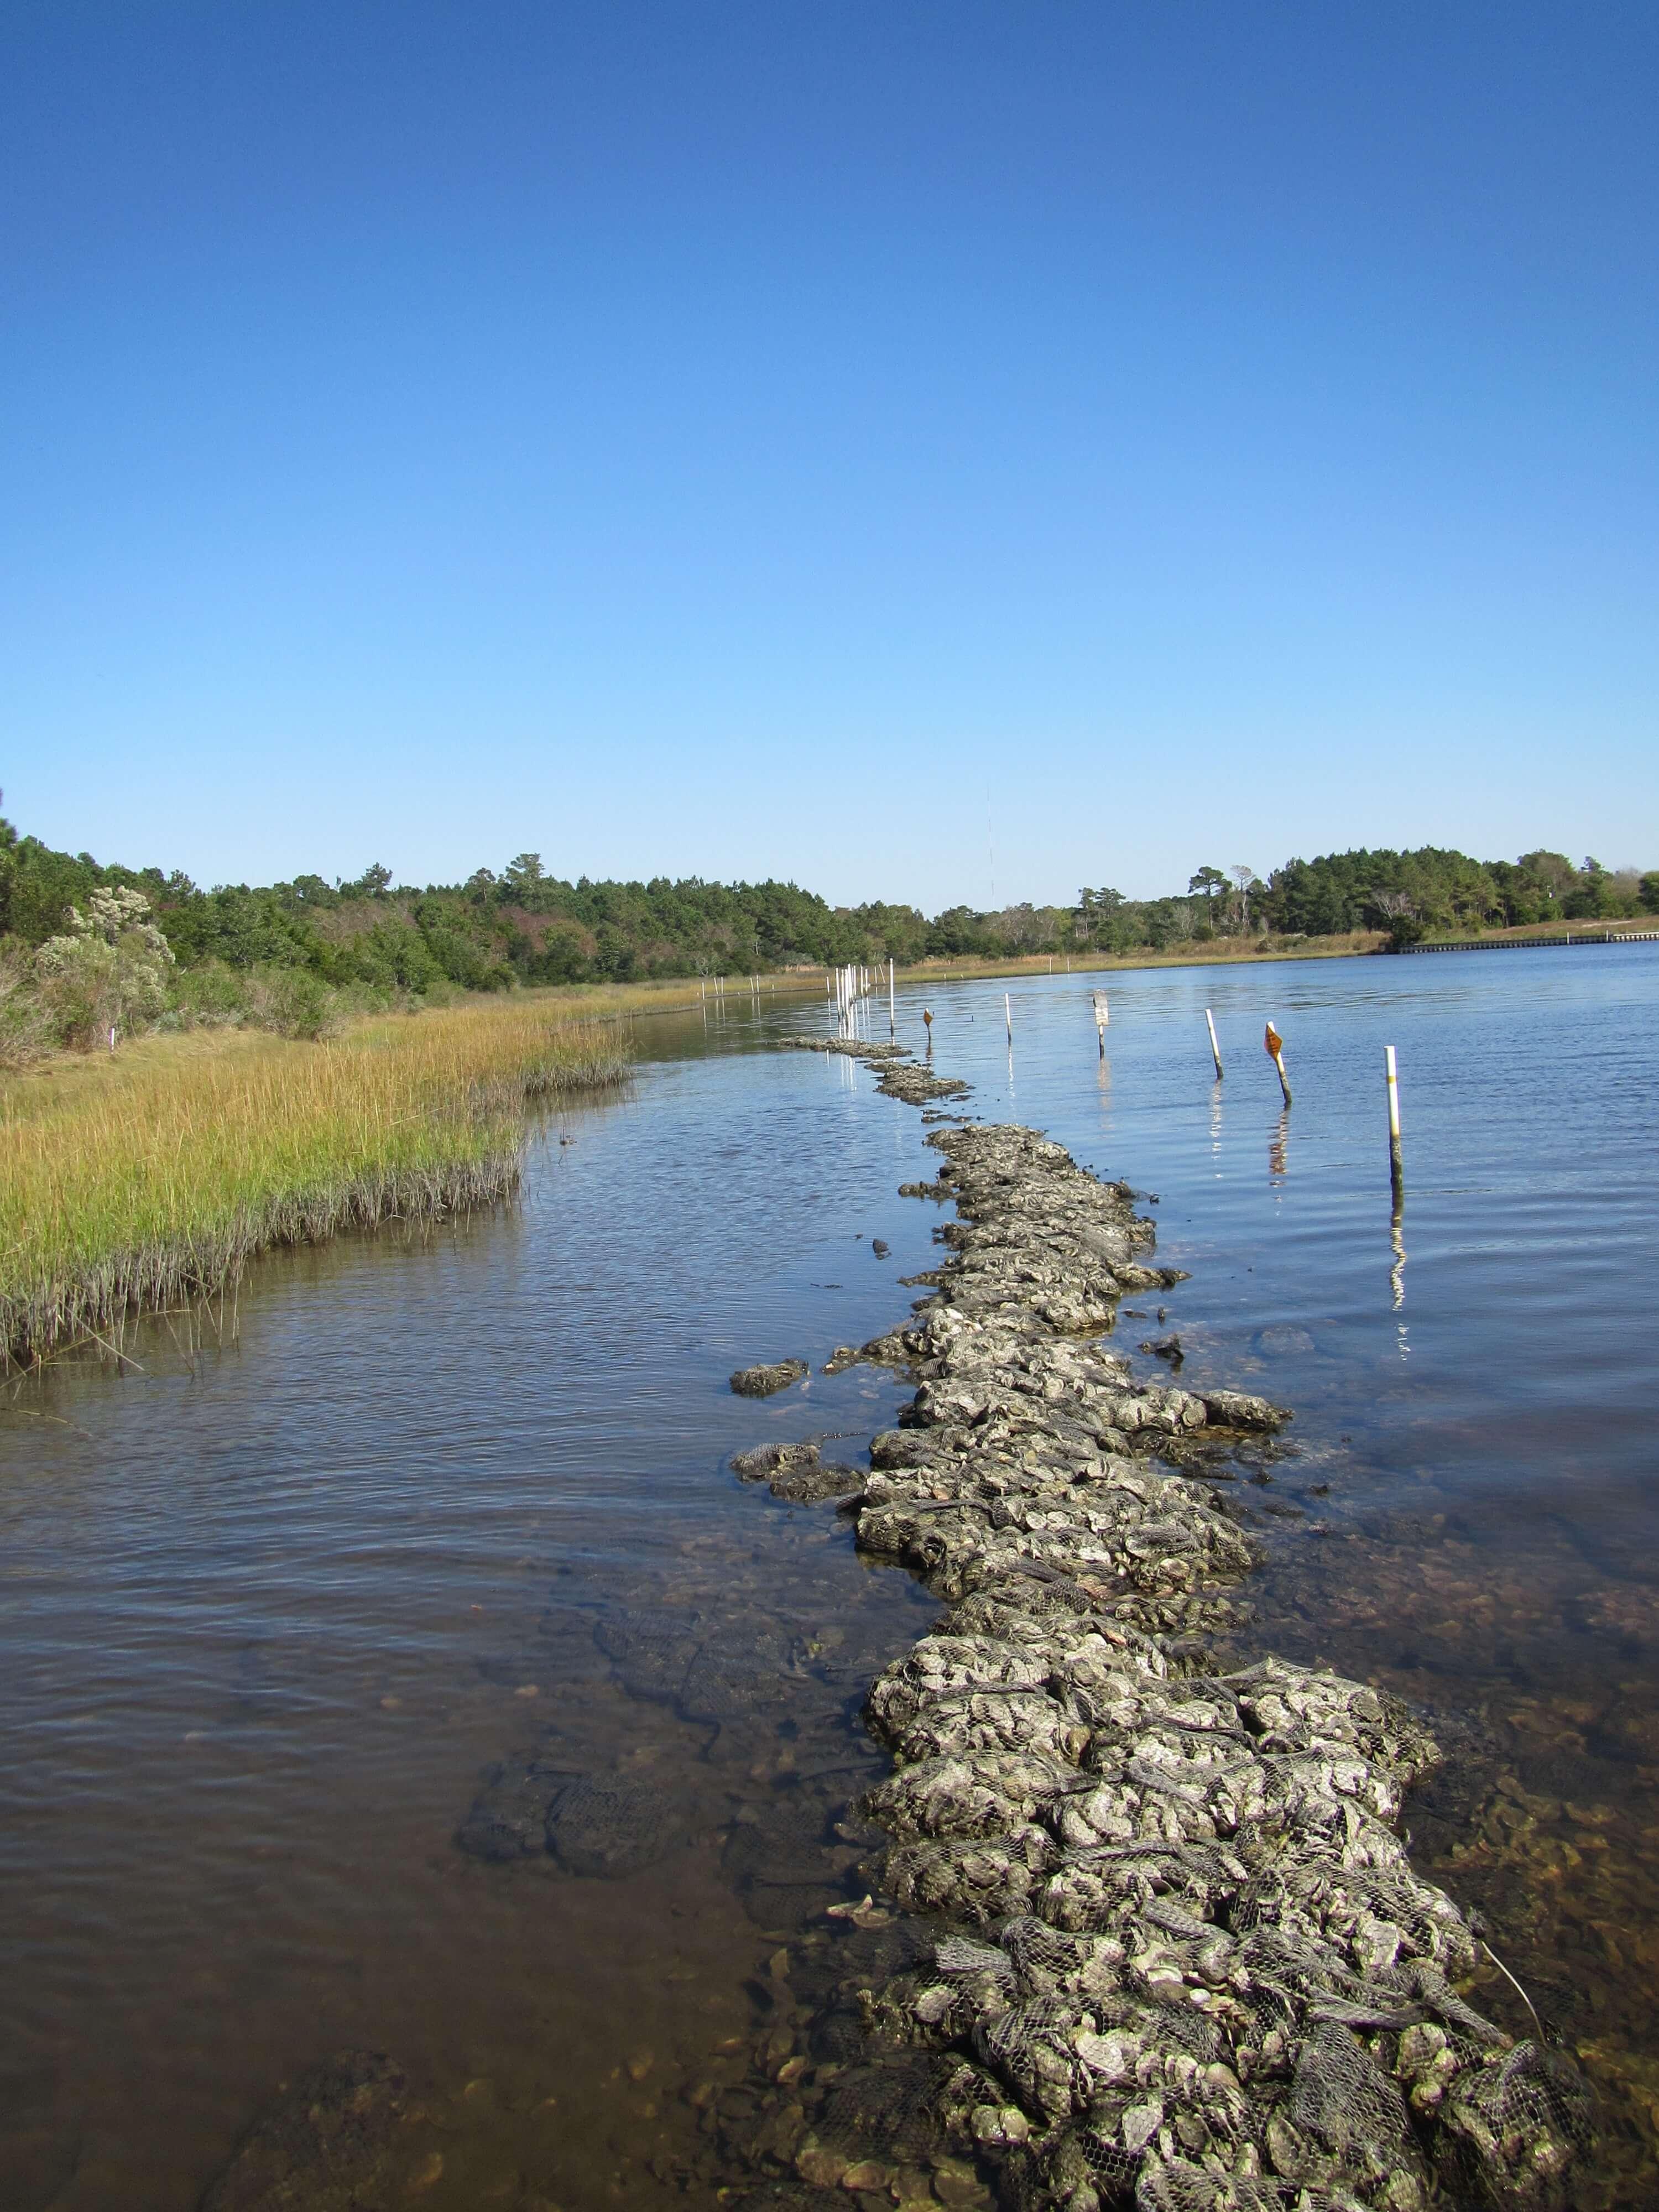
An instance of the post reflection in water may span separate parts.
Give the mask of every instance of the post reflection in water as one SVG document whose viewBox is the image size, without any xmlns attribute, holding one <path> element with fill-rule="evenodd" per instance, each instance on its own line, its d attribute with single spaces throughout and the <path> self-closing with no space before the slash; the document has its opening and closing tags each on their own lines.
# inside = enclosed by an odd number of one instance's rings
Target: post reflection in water
<svg viewBox="0 0 1659 2212">
<path fill-rule="evenodd" d="M 1288 1107 L 1282 1109 L 1270 1139 L 1268 1158 L 1270 1186 L 1277 1188 L 1286 1180 L 1288 1170 L 1288 1139 L 1290 1128 L 1290 1110 Z"/>
<path fill-rule="evenodd" d="M 1397 1312 L 1403 1310 L 1405 1294 L 1404 1274 L 1408 1255 L 1403 1241 L 1404 1194 L 1395 1194 L 1391 1212 L 1390 1243 L 1394 1257 L 1389 1273 L 1393 1310 Z M 1402 1358 L 1408 1350 L 1406 1336 L 1406 1325 L 1402 1322 L 1397 1328 Z"/>
</svg>

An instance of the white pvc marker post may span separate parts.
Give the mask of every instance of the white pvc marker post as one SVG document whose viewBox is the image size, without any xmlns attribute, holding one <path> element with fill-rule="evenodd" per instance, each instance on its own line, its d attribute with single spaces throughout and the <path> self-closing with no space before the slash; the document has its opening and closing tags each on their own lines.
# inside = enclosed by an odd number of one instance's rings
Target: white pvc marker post
<svg viewBox="0 0 1659 2212">
<path fill-rule="evenodd" d="M 893 959 L 890 956 L 889 967 L 890 1029 L 890 1037 L 896 1037 L 895 967 Z"/>
<path fill-rule="evenodd" d="M 1391 1045 L 1385 1048 L 1385 1079 L 1387 1093 L 1392 1190 L 1396 1202 L 1403 1196 L 1403 1167 L 1395 1048 Z"/>
<path fill-rule="evenodd" d="M 1214 1064 L 1217 1080 L 1223 1079 L 1224 1073 L 1218 1042 L 1212 1010 L 1206 1007 L 1206 1018 Z"/>
<path fill-rule="evenodd" d="M 1091 994 L 1094 1017 L 1097 1027 L 1099 1057 L 1104 1059 L 1104 1030 L 1109 1023 L 1109 1010 L 1108 994 L 1102 990 Z"/>
<path fill-rule="evenodd" d="M 1009 994 L 1005 993 L 1005 1016 L 1008 1045 L 1012 1046 L 1012 1020 L 1011 1006 Z"/>
</svg>

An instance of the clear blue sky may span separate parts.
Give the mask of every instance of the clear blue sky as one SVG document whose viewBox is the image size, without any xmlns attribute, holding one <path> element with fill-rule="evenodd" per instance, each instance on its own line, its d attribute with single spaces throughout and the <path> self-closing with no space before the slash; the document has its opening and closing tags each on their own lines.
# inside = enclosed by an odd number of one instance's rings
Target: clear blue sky
<svg viewBox="0 0 1659 2212">
<path fill-rule="evenodd" d="M 1182 887 L 1192 869 L 1367 844 L 1447 843 L 1499 856 L 1539 843 L 1659 866 L 1659 546 L 1656 541 L 1659 6 L 1640 4 L 883 0 L 10 0 L 0 58 L 0 778 L 9 817 L 52 842 L 225 881 L 389 865 L 400 879 L 453 878 L 531 846 L 559 873 L 789 875 L 831 896 L 985 903 L 1006 900 Z"/>
</svg>

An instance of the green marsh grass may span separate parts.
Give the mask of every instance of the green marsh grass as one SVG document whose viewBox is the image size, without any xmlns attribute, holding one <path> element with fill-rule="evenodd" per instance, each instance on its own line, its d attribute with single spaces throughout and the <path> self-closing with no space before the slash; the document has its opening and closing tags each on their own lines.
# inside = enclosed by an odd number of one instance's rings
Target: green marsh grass
<svg viewBox="0 0 1659 2212">
<path fill-rule="evenodd" d="M 369 1021 L 327 1042 L 301 1042 L 239 1033 L 213 1048 L 157 1039 L 122 1056 L 0 1085 L 0 1351 L 15 1365 L 37 1361 L 57 1348 L 118 1328 L 131 1310 L 223 1290 L 255 1251 L 398 1216 L 431 1216 L 489 1202 L 512 1187 L 520 1171 L 526 1099 L 619 1083 L 629 1067 L 615 1025 L 562 1021 L 534 1002 L 507 1000 Z"/>
</svg>

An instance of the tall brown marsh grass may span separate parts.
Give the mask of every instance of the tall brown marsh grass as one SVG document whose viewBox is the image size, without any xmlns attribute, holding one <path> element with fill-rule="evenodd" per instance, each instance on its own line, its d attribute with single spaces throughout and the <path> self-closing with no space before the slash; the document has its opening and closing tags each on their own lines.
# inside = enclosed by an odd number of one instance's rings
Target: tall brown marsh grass
<svg viewBox="0 0 1659 2212">
<path fill-rule="evenodd" d="M 498 1198 L 519 1174 L 526 1098 L 620 1082 L 629 1065 L 613 1026 L 556 1020 L 544 1004 L 504 1001 L 370 1021 L 323 1043 L 237 1036 L 214 1050 L 154 1043 L 115 1060 L 0 1085 L 0 1355 L 25 1364 L 70 1341 L 109 1332 L 131 1309 L 222 1290 L 252 1252 L 392 1217 L 441 1214 Z"/>
</svg>

